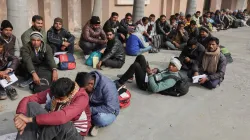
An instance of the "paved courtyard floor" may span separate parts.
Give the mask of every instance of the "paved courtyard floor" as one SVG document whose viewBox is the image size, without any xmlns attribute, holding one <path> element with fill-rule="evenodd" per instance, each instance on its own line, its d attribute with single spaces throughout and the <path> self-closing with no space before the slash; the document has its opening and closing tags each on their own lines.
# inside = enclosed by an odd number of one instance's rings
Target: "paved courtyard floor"
<svg viewBox="0 0 250 140">
<path fill-rule="evenodd" d="M 214 33 L 212 34 L 220 39 L 220 44 L 226 46 L 231 52 L 234 60 L 233 64 L 228 64 L 224 81 L 218 89 L 208 90 L 197 85 L 191 86 L 189 93 L 185 96 L 178 98 L 149 93 L 140 90 L 136 88 L 135 82 L 126 84 L 131 91 L 132 95 L 131 106 L 121 111 L 117 119 L 112 125 L 100 130 L 97 137 L 86 137 L 86 140 L 173 140 L 250 140 L 250 134 L 250 60 L 250 28 L 244 28 L 234 29 Z M 13 122 L 13 118 L 18 102 L 24 97 L 30 95 L 28 88 L 23 89 L 17 88 L 19 99 L 15 101 L 8 100 L 0 101 L 0 140 L 4 139 L 1 135 L 16 132 Z M 170 56 L 178 56 L 180 52 L 163 50 L 157 54 L 146 54 L 146 57 L 152 67 L 166 68 L 168 64 Z M 111 69 L 105 68 L 100 72 L 113 79 L 117 79 L 115 75 L 124 73 L 129 66 L 134 61 L 135 57 L 131 57 L 127 56 L 125 64 L 122 69 Z M 77 60 L 77 69 L 70 71 L 59 71 L 59 77 L 70 77 L 73 81 L 77 72 L 84 71 L 91 71 L 95 69 L 83 65 L 82 57 Z"/>
</svg>

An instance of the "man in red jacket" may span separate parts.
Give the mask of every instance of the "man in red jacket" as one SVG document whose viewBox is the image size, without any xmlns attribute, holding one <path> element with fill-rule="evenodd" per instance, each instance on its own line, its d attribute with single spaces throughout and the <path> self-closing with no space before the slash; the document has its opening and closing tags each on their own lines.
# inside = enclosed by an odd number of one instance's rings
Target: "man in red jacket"
<svg viewBox="0 0 250 140">
<path fill-rule="evenodd" d="M 91 126 L 91 115 L 89 107 L 89 98 L 85 90 L 79 87 L 76 83 L 72 81 L 68 78 L 61 78 L 54 82 L 51 86 L 51 88 L 45 91 L 23 98 L 20 102 L 17 108 L 16 113 L 14 120 L 15 126 L 19 131 L 16 140 L 35 140 L 37 139 L 42 140 L 50 140 L 54 139 L 67 140 L 83 140 L 84 136 L 88 134 L 88 131 Z M 45 109 L 40 106 L 40 104 L 45 104 L 46 102 Z"/>
</svg>

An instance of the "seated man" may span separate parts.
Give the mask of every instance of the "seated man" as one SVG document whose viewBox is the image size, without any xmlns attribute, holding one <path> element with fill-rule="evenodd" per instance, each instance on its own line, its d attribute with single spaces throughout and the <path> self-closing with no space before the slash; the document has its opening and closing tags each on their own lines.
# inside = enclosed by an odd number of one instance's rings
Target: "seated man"
<svg viewBox="0 0 250 140">
<path fill-rule="evenodd" d="M 191 21 L 192 20 L 196 21 L 198 27 L 202 26 L 200 24 L 200 16 L 201 12 L 199 11 L 198 11 L 191 17 Z"/>
<path fill-rule="evenodd" d="M 136 26 L 133 22 L 132 15 L 131 13 L 127 13 L 125 16 L 125 18 L 120 21 L 120 25 L 118 30 L 118 34 L 119 33 L 123 34 L 125 38 L 121 38 L 124 40 L 121 40 L 123 44 L 124 43 L 130 34 L 134 31 Z"/>
<path fill-rule="evenodd" d="M 19 62 L 18 58 L 10 54 L 6 48 L 4 47 L 8 47 L 4 44 L 6 44 L 5 40 L 4 40 L 0 38 L 0 74 L 6 75 L 7 76 L 15 71 L 18 66 Z M 1 85 L 0 88 L 0 100 L 6 100 L 8 95 L 10 99 L 13 100 L 17 99 L 18 96 L 15 88 L 10 85 L 4 88 Z M 3 78 L 3 76 L 0 76 L 1 81 Z M 10 49 L 9 51 L 11 51 Z"/>
<path fill-rule="evenodd" d="M 109 125 L 114 122 L 114 121 L 118 115 L 120 110 L 119 104 L 118 93 L 115 85 L 113 81 L 112 81 L 108 78 L 100 73 L 96 71 L 95 71 L 88 73 L 84 72 L 78 73 L 75 80 L 81 88 L 84 88 L 89 95 L 90 97 L 89 102 L 92 115 L 91 118 L 93 126 L 91 130 L 90 129 L 90 133 L 92 136 L 96 136 L 98 132 L 99 127 L 104 127 Z"/>
<path fill-rule="evenodd" d="M 57 68 L 53 57 L 53 53 L 51 47 L 43 42 L 43 35 L 39 32 L 35 31 L 31 33 L 30 38 L 30 42 L 21 48 L 21 54 L 22 60 L 21 60 L 23 67 L 23 71 L 19 73 L 27 74 L 26 77 L 28 80 L 23 83 L 20 84 L 21 87 L 24 87 L 28 85 L 33 82 L 33 89 L 32 87 L 33 92 L 39 92 L 43 90 L 45 90 L 40 88 L 42 88 L 41 81 L 39 80 L 43 79 L 43 81 L 47 81 L 49 85 L 52 81 L 56 81 L 58 79 Z"/>
<path fill-rule="evenodd" d="M 21 36 L 22 44 L 24 47 L 30 40 L 30 34 L 34 31 L 40 32 L 43 35 L 44 39 L 43 37 L 43 41 L 46 45 L 47 41 L 46 32 L 42 29 L 43 27 L 43 19 L 42 17 L 38 15 L 34 15 L 32 18 L 32 24 L 31 28 L 30 28 L 24 32 Z"/>
<path fill-rule="evenodd" d="M 208 31 L 209 30 L 204 27 L 200 27 L 199 30 L 199 36 L 197 37 L 197 41 L 201 44 L 206 48 L 208 44 L 208 42 L 212 36 L 210 32 Z"/>
<path fill-rule="evenodd" d="M 156 25 L 156 33 L 163 36 L 164 39 L 170 32 L 171 28 L 169 24 L 166 20 L 166 16 L 165 15 L 161 15 L 159 19 L 157 19 L 155 25 L 156 23 L 155 27 Z"/>
<path fill-rule="evenodd" d="M 189 39 L 187 31 L 184 28 L 185 26 L 183 22 L 179 22 L 178 25 L 177 29 L 171 31 L 169 35 L 168 34 L 168 39 L 165 43 L 165 45 L 169 48 L 167 49 L 178 50 L 182 50 L 187 44 L 187 40 Z"/>
<path fill-rule="evenodd" d="M 169 65 L 167 70 L 165 71 L 160 72 L 158 68 L 150 69 L 150 68 L 146 61 L 145 57 L 142 55 L 138 55 L 134 62 L 129 68 L 121 77 L 119 80 L 115 81 L 116 83 L 117 88 L 118 88 L 124 85 L 126 81 L 127 81 L 133 77 L 134 74 L 135 76 L 136 82 L 139 89 L 144 90 L 148 90 L 152 92 L 160 92 L 170 88 L 174 86 L 176 82 L 174 79 L 170 78 L 165 80 L 159 81 L 158 82 L 154 75 L 157 75 L 157 77 L 161 77 L 161 79 L 164 79 L 169 76 L 172 75 L 179 77 L 179 73 L 178 72 L 181 68 L 181 64 L 179 60 L 176 58 L 171 58 Z M 148 76 L 148 81 L 144 80 L 147 79 Z"/>
<path fill-rule="evenodd" d="M 119 39 L 115 38 L 115 35 L 113 30 L 111 29 L 107 29 L 106 32 L 107 40 L 108 38 L 107 46 L 98 64 L 97 65 L 97 69 L 101 69 L 102 64 L 103 65 L 107 67 L 116 68 L 121 68 L 125 62 L 125 53 L 124 48 L 122 44 Z"/>
<path fill-rule="evenodd" d="M 72 34 L 62 27 L 63 21 L 61 18 L 58 17 L 54 19 L 54 25 L 48 30 L 47 35 L 47 39 L 48 43 L 52 48 L 55 54 L 57 52 L 67 51 L 69 53 L 73 54 L 74 52 L 74 42 L 75 38 Z"/>
<path fill-rule="evenodd" d="M 14 120 L 15 127 L 19 130 L 17 135 L 16 140 L 54 140 L 83 140 L 84 136 L 88 135 L 88 131 L 91 126 L 91 115 L 89 105 L 89 98 L 85 90 L 81 88 L 74 82 L 68 78 L 60 78 L 55 82 L 51 85 L 50 89 L 48 89 L 39 93 L 23 98 L 20 102 L 17 108 L 16 113 Z M 44 109 L 40 104 L 46 104 Z"/>
<path fill-rule="evenodd" d="M 190 24 L 184 28 L 188 33 L 189 37 L 189 38 L 198 37 L 199 35 L 199 30 L 196 26 L 196 22 L 193 20 L 189 22 L 191 23 Z"/>
<path fill-rule="evenodd" d="M 205 47 L 199 43 L 198 43 L 196 38 L 192 38 L 188 40 L 187 45 L 182 51 L 179 57 L 180 61 L 182 64 L 182 69 L 188 71 L 188 77 L 198 76 L 199 68 L 201 64 L 202 58 L 204 54 L 205 50 Z"/>
<path fill-rule="evenodd" d="M 101 27 L 100 24 L 100 18 L 96 16 L 92 16 L 92 17 L 89 22 L 88 21 L 84 27 L 83 26 L 82 32 L 79 43 L 79 45 L 83 51 L 83 52 L 85 55 L 89 55 L 92 51 L 96 51 L 101 50 L 106 47 L 107 39 L 105 33 Z"/>
<path fill-rule="evenodd" d="M 155 27 L 156 29 L 155 24 L 155 15 L 153 14 L 152 13 L 149 17 L 149 21 L 148 25 L 149 23 L 148 27 L 147 32 L 150 36 L 151 39 L 154 35 L 156 35 L 156 33 L 155 29 L 156 31 Z"/>
<path fill-rule="evenodd" d="M 183 23 L 185 23 L 185 27 L 190 25 L 192 15 L 191 17 L 191 14 L 187 14 L 185 18 L 185 22 Z"/>
<path fill-rule="evenodd" d="M 207 46 L 206 50 L 202 59 L 202 66 L 200 72 L 200 74 L 205 74 L 208 76 L 199 80 L 199 83 L 203 86 L 209 89 L 212 89 L 217 87 L 224 79 L 224 77 L 226 69 L 227 62 L 225 57 L 220 51 L 219 43 L 219 39 L 214 37 L 211 37 L 208 42 L 208 46 Z"/>
<path fill-rule="evenodd" d="M 143 31 L 138 28 L 140 27 L 137 27 L 135 32 L 131 34 L 127 40 L 126 45 L 126 49 L 125 47 L 126 53 L 127 54 L 132 56 L 136 56 L 141 54 L 145 52 L 147 52 L 153 48 L 151 47 L 149 43 L 145 41 L 143 34 Z"/>
<path fill-rule="evenodd" d="M 136 24 L 139 30 L 140 29 L 143 33 L 143 35 L 146 41 L 152 40 L 151 39 L 151 38 L 149 34 L 147 32 L 149 24 L 149 18 L 147 17 L 143 17 L 142 19 L 136 22 Z"/>
</svg>

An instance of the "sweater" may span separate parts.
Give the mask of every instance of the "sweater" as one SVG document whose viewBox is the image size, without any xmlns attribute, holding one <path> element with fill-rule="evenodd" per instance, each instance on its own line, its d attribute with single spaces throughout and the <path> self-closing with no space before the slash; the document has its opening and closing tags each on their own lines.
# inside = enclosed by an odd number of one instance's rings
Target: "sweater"
<svg viewBox="0 0 250 140">
<path fill-rule="evenodd" d="M 36 123 L 39 125 L 59 125 L 64 124 L 70 121 L 72 121 L 77 130 L 82 136 L 86 136 L 88 133 L 88 131 L 91 126 L 91 115 L 88 102 L 89 98 L 85 90 L 81 88 L 75 95 L 72 99 L 70 104 L 62 109 L 57 111 L 52 112 L 45 114 L 41 114 L 36 116 Z M 27 112 L 27 104 L 30 102 L 36 102 L 40 104 L 45 104 L 48 99 L 48 97 L 52 97 L 52 96 L 49 89 L 36 94 L 35 94 L 25 97 L 20 101 L 16 111 L 17 114 L 26 114 Z"/>
<path fill-rule="evenodd" d="M 126 47 L 125 49 L 127 54 L 130 55 L 136 55 L 140 52 L 140 48 L 145 48 L 143 44 L 137 36 L 133 34 L 131 34 L 127 40 L 126 43 Z"/>
<path fill-rule="evenodd" d="M 8 40 L 4 39 L 4 38 L 1 33 L 0 31 L 0 38 L 4 40 L 5 40 L 6 44 L 5 45 L 5 51 L 9 53 L 9 54 L 13 56 L 17 56 L 20 55 L 15 53 L 17 50 L 16 41 L 16 37 L 13 35 L 10 36 Z"/>
<path fill-rule="evenodd" d="M 32 27 L 25 31 L 21 36 L 21 38 L 23 46 L 25 46 L 29 41 L 30 43 L 30 34 L 34 31 L 36 31 L 34 27 L 32 25 Z M 46 45 L 47 41 L 46 32 L 45 31 L 41 29 L 39 32 L 43 35 L 43 41 Z"/>
</svg>

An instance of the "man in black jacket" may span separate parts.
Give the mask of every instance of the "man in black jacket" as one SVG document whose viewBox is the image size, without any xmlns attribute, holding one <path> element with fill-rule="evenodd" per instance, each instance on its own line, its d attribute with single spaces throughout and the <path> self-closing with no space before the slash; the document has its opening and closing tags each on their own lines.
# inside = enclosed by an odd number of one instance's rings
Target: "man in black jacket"
<svg viewBox="0 0 250 140">
<path fill-rule="evenodd" d="M 98 68 L 96 69 L 101 69 L 102 64 L 103 65 L 107 67 L 117 68 L 121 68 L 125 62 L 125 52 L 122 43 L 118 40 L 120 39 L 115 38 L 114 31 L 111 29 L 110 29 L 106 31 L 107 39 L 108 39 L 107 46 L 103 55 L 96 67 Z"/>
<path fill-rule="evenodd" d="M 67 52 L 69 53 L 74 53 L 74 43 L 75 37 L 69 32 L 63 28 L 62 29 L 63 20 L 60 18 L 58 17 L 54 19 L 54 25 L 48 30 L 47 35 L 47 39 L 48 43 L 52 48 L 55 54 L 55 52 L 69 51 Z"/>
<path fill-rule="evenodd" d="M 169 34 L 171 29 L 170 30 L 170 25 L 169 24 L 166 20 L 166 16 L 165 15 L 161 15 L 159 19 L 157 19 L 156 24 L 156 33 L 160 35 L 167 36 Z"/>
<path fill-rule="evenodd" d="M 182 69 L 188 71 L 188 77 L 190 78 L 198 75 L 199 67 L 201 65 L 201 61 L 205 51 L 205 47 L 199 43 L 198 43 L 196 38 L 192 38 L 188 40 L 187 45 L 183 50 L 180 55 L 179 57 L 180 61 L 182 64 Z"/>
<path fill-rule="evenodd" d="M 124 42 L 130 33 L 131 33 L 135 30 L 136 24 L 133 23 L 132 15 L 131 13 L 127 13 L 125 16 L 125 18 L 120 21 L 119 30 L 118 28 L 118 33 L 120 33 L 124 35 L 124 38 L 122 38 L 122 42 Z"/>
<path fill-rule="evenodd" d="M 208 31 L 209 30 L 204 27 L 200 27 L 199 30 L 199 36 L 197 37 L 197 41 L 201 44 L 206 48 L 210 39 L 212 36 L 210 32 Z"/>
<path fill-rule="evenodd" d="M 190 20 L 190 25 L 186 26 L 184 29 L 188 32 L 189 36 L 189 38 L 196 37 L 200 36 L 199 35 L 199 31 L 196 25 L 196 21 L 192 20 L 191 22 Z"/>
</svg>

